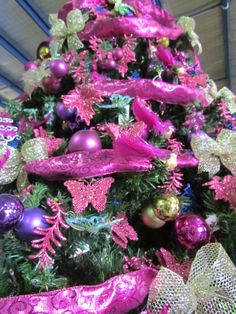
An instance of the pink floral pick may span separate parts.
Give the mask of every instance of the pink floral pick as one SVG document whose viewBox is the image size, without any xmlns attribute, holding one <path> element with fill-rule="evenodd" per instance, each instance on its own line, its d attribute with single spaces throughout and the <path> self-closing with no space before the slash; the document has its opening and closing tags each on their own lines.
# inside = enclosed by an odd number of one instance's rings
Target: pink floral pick
<svg viewBox="0 0 236 314">
<path fill-rule="evenodd" d="M 209 182 L 205 184 L 204 185 L 215 191 L 215 199 L 218 200 L 223 200 L 227 202 L 229 202 L 231 208 L 235 210 L 236 210 L 236 176 L 227 175 L 222 180 L 220 177 L 216 176 Z"/>
<path fill-rule="evenodd" d="M 131 257 L 125 256 L 124 259 L 124 263 L 123 268 L 126 273 L 142 269 L 142 268 L 151 267 L 156 269 L 157 267 L 153 264 L 151 259 L 148 259 L 144 257 Z"/>
<path fill-rule="evenodd" d="M 119 219 L 123 218 L 123 220 L 119 222 L 112 227 L 112 238 L 115 243 L 121 247 L 121 248 L 126 249 L 128 244 L 128 240 L 136 241 L 138 240 L 138 236 L 136 232 L 132 226 L 130 225 L 126 216 L 125 213 L 121 213 L 114 218 Z"/>
<path fill-rule="evenodd" d="M 72 75 L 75 80 L 79 83 L 84 82 L 88 74 L 88 70 L 86 70 L 85 63 L 86 59 L 88 55 L 88 51 L 82 51 L 78 56 L 79 65 L 74 68 L 72 72 Z"/>
<path fill-rule="evenodd" d="M 35 233 L 36 234 L 41 236 L 41 238 L 32 241 L 32 247 L 39 250 L 39 252 L 33 255 L 28 256 L 31 259 L 39 259 L 39 267 L 48 267 L 54 263 L 54 259 L 49 255 L 55 255 L 56 252 L 52 246 L 52 244 L 60 248 L 61 246 L 60 241 L 66 241 L 66 238 L 61 234 L 60 228 L 68 229 L 69 227 L 64 221 L 65 212 L 61 206 L 61 204 L 56 201 L 52 199 L 48 199 L 47 202 L 48 205 L 52 210 L 55 214 L 54 216 L 44 216 L 46 222 L 51 226 L 47 228 L 36 228 Z"/>
<path fill-rule="evenodd" d="M 95 113 L 93 107 L 95 104 L 100 102 L 103 100 L 99 92 L 92 85 L 88 84 L 86 85 L 82 85 L 79 87 L 77 87 L 66 95 L 62 96 L 63 102 L 66 108 L 76 108 L 77 110 L 77 114 L 81 119 L 85 121 L 87 125 L 90 125 L 90 121 L 93 117 Z"/>
<path fill-rule="evenodd" d="M 184 74 L 179 76 L 179 79 L 182 84 L 189 87 L 196 88 L 198 85 L 203 87 L 207 87 L 207 79 L 208 77 L 206 73 L 201 73 L 195 76 L 191 76 L 190 74 L 186 73 Z"/>
<path fill-rule="evenodd" d="M 54 152 L 58 150 L 62 144 L 63 140 L 62 138 L 56 138 L 48 135 L 47 131 L 42 127 L 39 127 L 39 129 L 34 129 L 34 133 L 35 137 L 40 137 L 45 139 L 46 141 L 47 148 L 49 156 L 52 156 Z"/>
<path fill-rule="evenodd" d="M 158 186 L 159 189 L 162 189 L 169 192 L 173 192 L 176 194 L 181 194 L 181 190 L 183 186 L 183 175 L 181 172 L 174 170 L 175 171 L 171 171 L 171 174 L 169 180 L 162 185 Z"/>
<path fill-rule="evenodd" d="M 121 134 L 125 134 L 131 137 L 142 137 L 145 133 L 147 129 L 147 127 L 145 123 L 141 121 L 140 122 L 136 122 L 132 124 L 127 127 L 123 127 L 119 125 L 112 123 L 108 123 L 104 125 L 101 125 L 98 127 L 99 131 L 105 132 L 107 134 L 114 140 L 118 138 Z"/>
<path fill-rule="evenodd" d="M 91 183 L 87 183 L 80 181 L 69 180 L 64 183 L 68 190 L 72 196 L 72 200 L 75 213 L 80 213 L 85 210 L 87 206 L 91 203 L 96 210 L 101 211 L 105 209 L 107 198 L 106 194 L 107 194 L 114 180 L 112 177 L 106 177 Z"/>
<path fill-rule="evenodd" d="M 175 256 L 174 256 L 168 251 L 164 249 L 160 249 L 159 251 L 156 251 L 156 255 L 161 266 L 162 266 L 166 267 L 183 277 L 183 278 L 186 282 L 188 279 L 191 266 L 192 262 L 190 259 L 186 260 L 181 263 L 177 261 Z"/>
</svg>

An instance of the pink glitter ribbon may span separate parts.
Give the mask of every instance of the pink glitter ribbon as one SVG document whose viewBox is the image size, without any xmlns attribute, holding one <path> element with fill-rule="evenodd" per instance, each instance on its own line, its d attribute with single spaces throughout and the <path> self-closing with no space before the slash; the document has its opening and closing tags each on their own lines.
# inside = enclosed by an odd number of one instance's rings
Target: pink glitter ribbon
<svg viewBox="0 0 236 314">
<path fill-rule="evenodd" d="M 156 271 L 150 268 L 146 268 L 139 271 L 123 275 L 118 275 L 99 285 L 93 286 L 79 286 L 42 293 L 0 299 L 0 314 L 11 314 L 20 313 L 28 314 L 35 313 L 46 314 L 50 313 L 91 314 L 125 314 L 141 305 L 148 293 L 151 284 L 157 273 Z"/>
<path fill-rule="evenodd" d="M 5 164 L 8 160 L 10 156 L 10 149 L 7 148 L 6 152 L 3 156 L 1 160 L 0 158 L 0 169 L 4 167 Z"/>
<path fill-rule="evenodd" d="M 100 92 L 102 96 L 108 97 L 114 94 L 127 95 L 134 98 L 138 97 L 145 100 L 153 100 L 170 104 L 175 104 L 184 105 L 188 104 L 193 101 L 198 99 L 205 105 L 206 101 L 204 94 L 200 89 L 194 88 L 190 88 L 185 86 L 166 83 L 162 81 L 153 80 L 149 79 L 131 80 L 117 80 L 107 79 L 99 75 L 95 75 L 93 84 L 96 90 Z"/>
<path fill-rule="evenodd" d="M 78 34 L 80 39 L 89 40 L 90 37 L 95 36 L 99 38 L 107 38 L 127 35 L 131 35 L 142 38 L 151 38 L 155 37 L 158 38 L 167 37 L 174 40 L 183 34 L 182 28 L 177 24 L 172 16 L 162 9 L 153 4 L 151 0 L 145 0 L 141 1 L 133 0 L 125 0 L 124 2 L 131 6 L 135 9 L 136 17 L 125 17 L 109 18 L 109 17 L 99 20 L 88 22 L 84 30 Z M 69 11 L 76 8 L 80 9 L 101 6 L 105 4 L 104 0 L 74 0 L 69 2 L 59 10 L 58 17 L 65 20 Z"/>
</svg>

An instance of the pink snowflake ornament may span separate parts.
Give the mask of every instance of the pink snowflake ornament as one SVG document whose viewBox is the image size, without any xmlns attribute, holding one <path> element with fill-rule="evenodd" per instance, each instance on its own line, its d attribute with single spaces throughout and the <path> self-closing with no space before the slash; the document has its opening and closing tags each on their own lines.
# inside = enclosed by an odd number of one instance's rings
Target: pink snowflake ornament
<svg viewBox="0 0 236 314">
<path fill-rule="evenodd" d="M 72 196 L 72 201 L 75 213 L 79 213 L 83 212 L 90 203 L 91 203 L 96 210 L 101 211 L 105 209 L 107 198 L 106 194 L 107 194 L 114 180 L 112 177 L 107 177 L 90 183 L 86 183 L 82 181 L 78 181 L 70 180 L 65 182 L 64 184 Z"/>
</svg>

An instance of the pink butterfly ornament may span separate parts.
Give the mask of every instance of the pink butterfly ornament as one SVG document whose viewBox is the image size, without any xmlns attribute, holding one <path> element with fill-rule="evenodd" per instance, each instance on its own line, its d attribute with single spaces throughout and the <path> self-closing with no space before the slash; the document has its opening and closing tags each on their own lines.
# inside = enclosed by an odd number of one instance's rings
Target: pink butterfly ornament
<svg viewBox="0 0 236 314">
<path fill-rule="evenodd" d="M 94 182 L 88 183 L 81 181 L 69 180 L 64 183 L 68 190 L 72 196 L 72 201 L 75 213 L 82 213 L 90 203 L 98 211 L 103 211 L 105 208 L 107 200 L 107 194 L 112 184 L 115 180 L 111 177 L 106 177 L 108 178 L 103 178 Z"/>
</svg>

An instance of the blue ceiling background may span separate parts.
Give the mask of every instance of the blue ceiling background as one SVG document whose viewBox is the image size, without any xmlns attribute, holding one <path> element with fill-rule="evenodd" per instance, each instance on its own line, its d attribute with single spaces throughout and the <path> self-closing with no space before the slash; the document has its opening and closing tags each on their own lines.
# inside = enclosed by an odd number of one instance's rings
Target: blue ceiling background
<svg viewBox="0 0 236 314">
<path fill-rule="evenodd" d="M 48 14 L 57 12 L 60 7 L 67 1 L 63 0 L 0 0 L 0 88 L 0 102 L 2 103 L 9 98 L 15 98 L 23 91 L 22 74 L 24 70 L 24 65 L 28 60 L 32 60 L 36 58 L 36 50 L 39 43 L 48 37 L 49 31 Z M 155 0 L 156 4 L 167 9 L 177 18 L 183 15 L 193 16 L 197 24 L 196 30 L 203 46 L 203 51 L 201 58 L 203 68 L 216 82 L 219 88 L 223 86 L 228 86 L 236 93 L 236 0 Z"/>
</svg>

